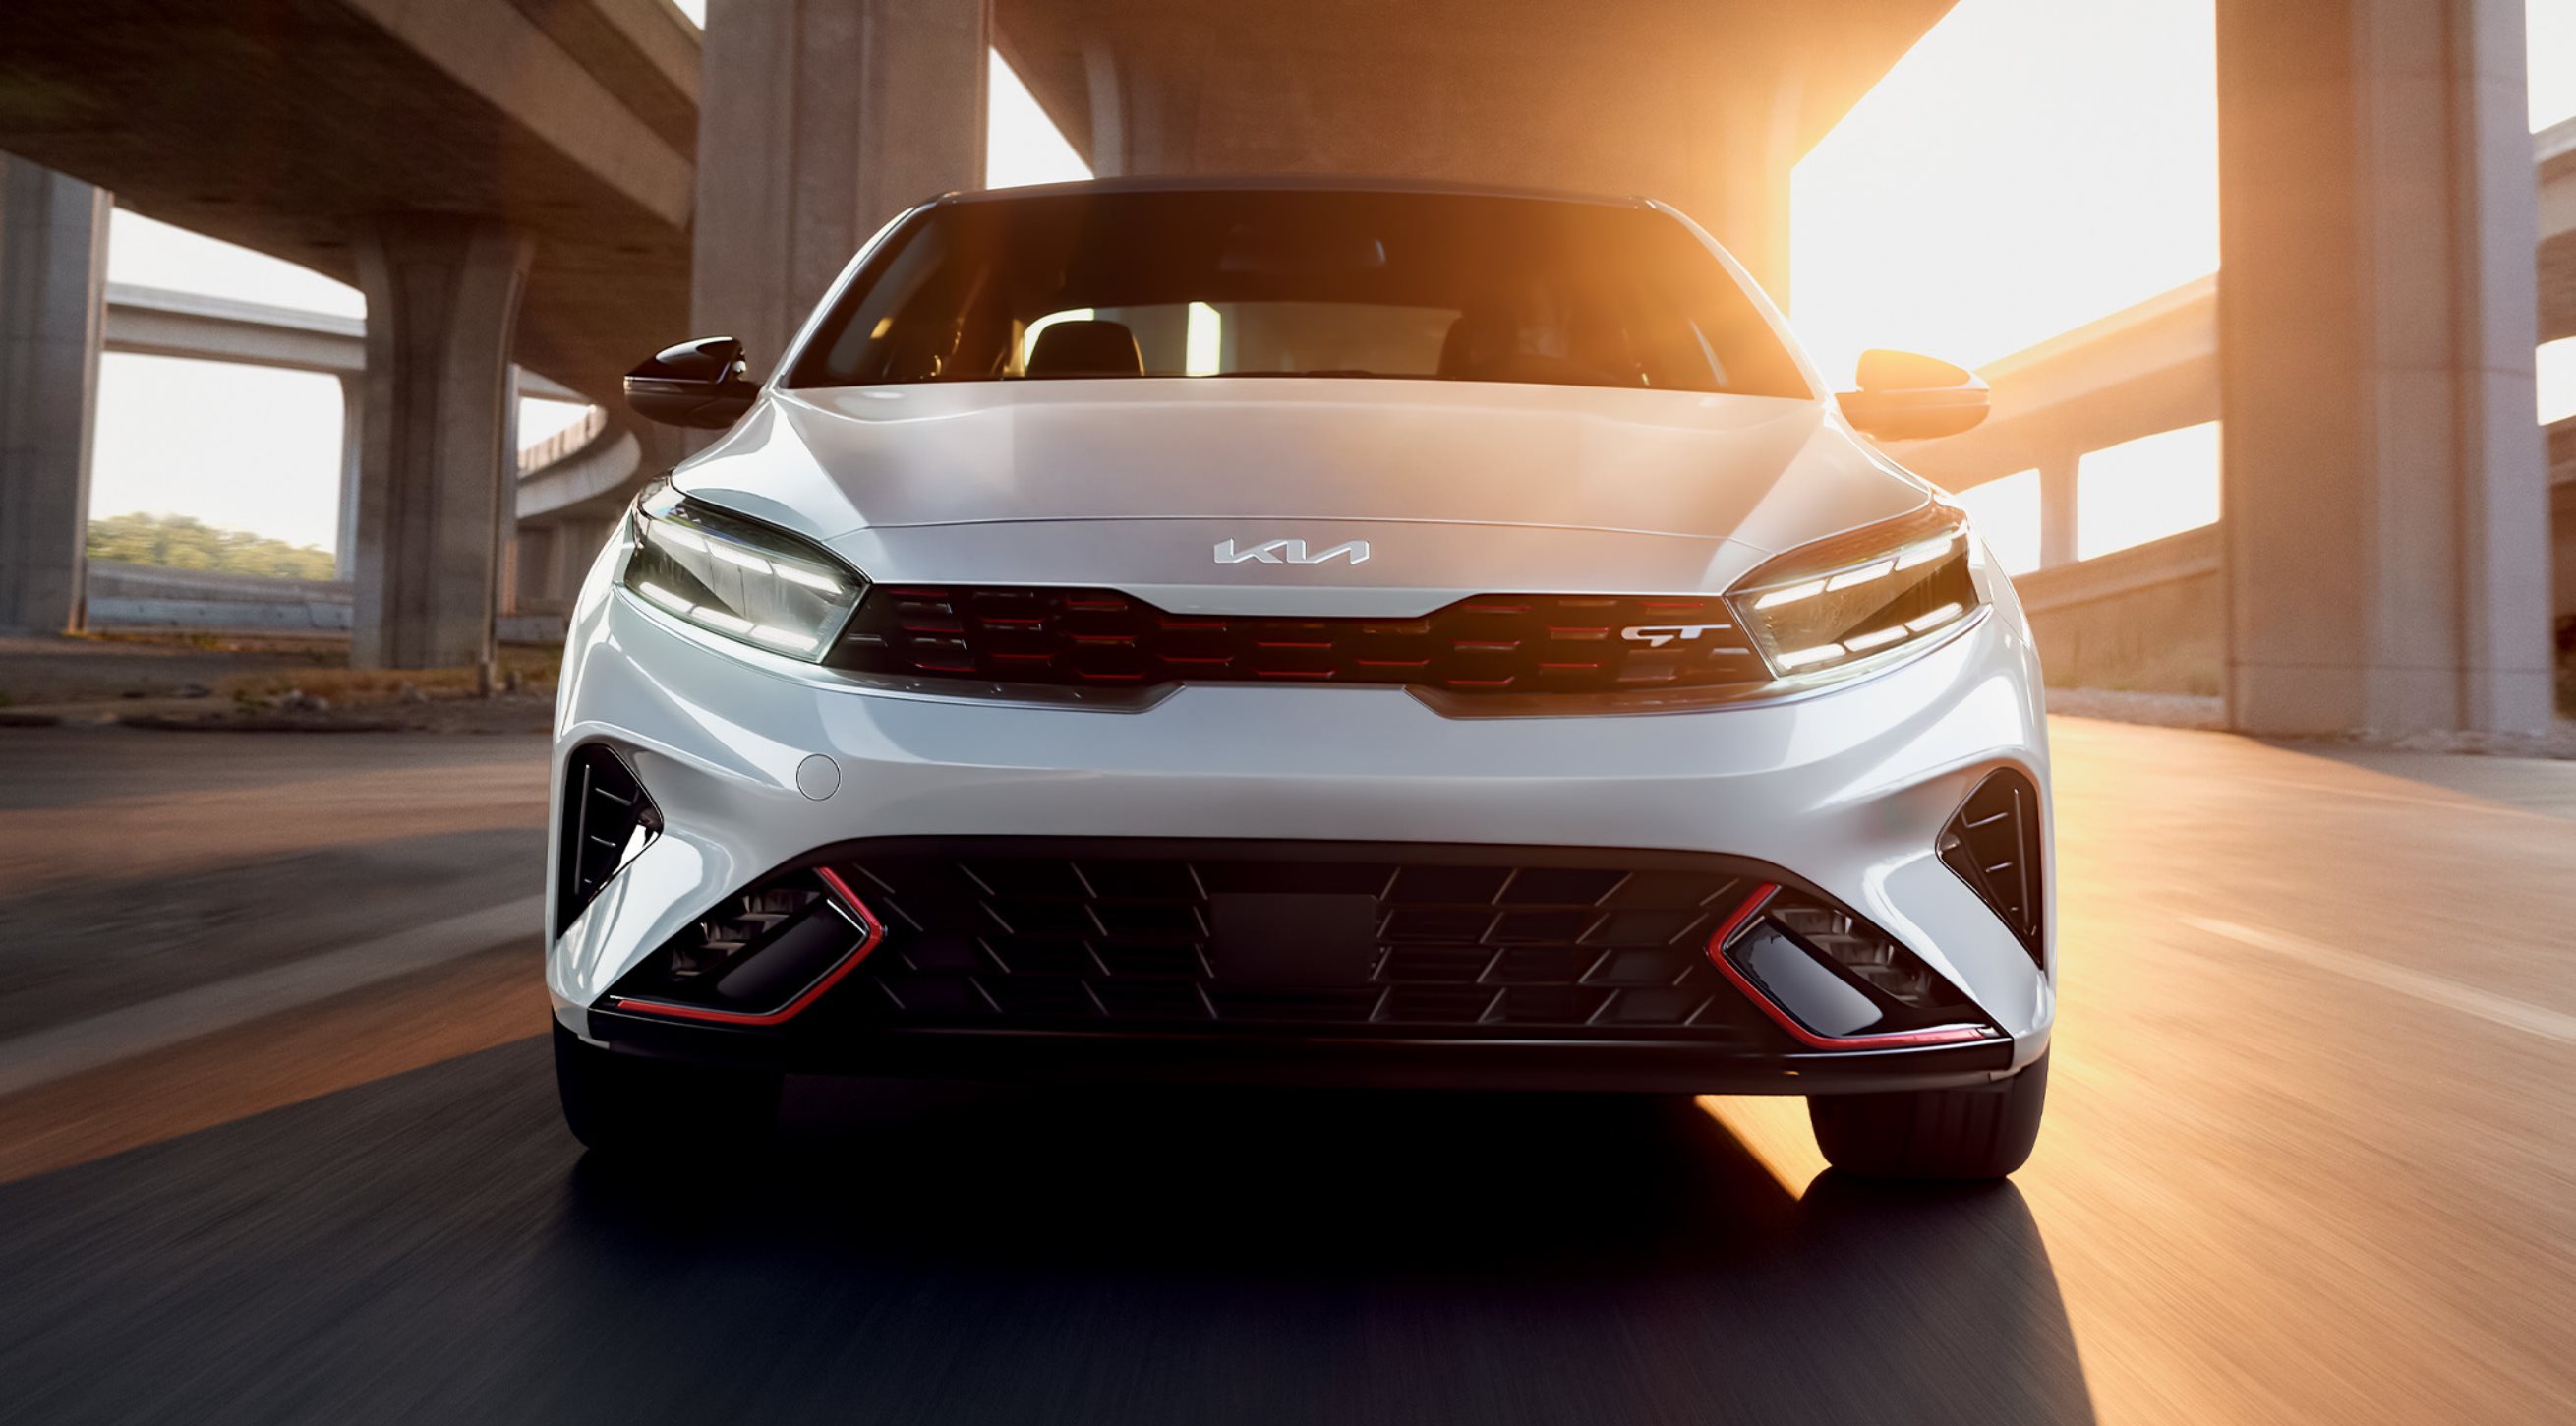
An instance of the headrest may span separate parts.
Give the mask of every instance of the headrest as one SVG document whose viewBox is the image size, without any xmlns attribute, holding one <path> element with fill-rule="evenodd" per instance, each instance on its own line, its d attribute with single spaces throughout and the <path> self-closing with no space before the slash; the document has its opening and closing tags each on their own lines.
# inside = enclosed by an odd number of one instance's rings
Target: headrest
<svg viewBox="0 0 2576 1426">
<path fill-rule="evenodd" d="M 1518 325 L 1506 314 L 1489 311 L 1469 311 L 1453 321 L 1444 341 L 1437 371 L 1440 378 L 1471 379 L 1500 375 L 1512 365 L 1519 334 Z"/>
<path fill-rule="evenodd" d="M 1091 376 L 1139 376 L 1144 373 L 1139 347 L 1131 330 L 1123 323 L 1105 320 L 1066 320 L 1046 326 L 1025 362 L 1025 374 L 1031 377 Z"/>
</svg>

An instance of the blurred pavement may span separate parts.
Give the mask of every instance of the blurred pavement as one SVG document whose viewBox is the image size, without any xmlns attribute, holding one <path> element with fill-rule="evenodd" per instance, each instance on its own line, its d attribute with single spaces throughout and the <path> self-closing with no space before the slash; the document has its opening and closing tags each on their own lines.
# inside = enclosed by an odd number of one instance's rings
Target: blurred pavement
<svg viewBox="0 0 2576 1426">
<path fill-rule="evenodd" d="M 1796 1101 L 1329 1094 L 1094 1093 L 798 1082 L 788 1151 L 686 1181 L 636 1180 L 584 1160 L 555 1117 L 533 930 L 472 947 L 472 920 L 541 888 L 544 745 L 538 738 L 0 731 L 0 1050 L 159 1003 L 238 1005 L 245 976 L 285 976 L 305 1004 L 139 1052 L 0 1097 L 0 1371 L 11 1421 L 183 1419 L 1362 1421 L 2569 1422 L 2576 1406 L 2576 764 L 2268 745 L 2210 732 L 2057 720 L 2066 970 L 2049 1121 L 2034 1162 L 2006 1188 L 1892 1194 L 1823 1175 Z"/>
</svg>

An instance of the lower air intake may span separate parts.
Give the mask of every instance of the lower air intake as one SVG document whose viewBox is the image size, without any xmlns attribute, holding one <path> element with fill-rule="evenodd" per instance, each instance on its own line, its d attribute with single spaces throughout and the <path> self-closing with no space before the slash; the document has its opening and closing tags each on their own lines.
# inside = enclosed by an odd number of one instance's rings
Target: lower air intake
<svg viewBox="0 0 2576 1426">
<path fill-rule="evenodd" d="M 699 1017 L 727 1003 L 726 985 L 792 928 L 851 911 L 861 932 L 882 931 L 837 964 L 799 1030 L 825 1036 L 901 1028 L 1461 1039 L 1697 1042 L 1723 1052 L 1786 1049 L 1776 1025 L 1734 988 L 1706 954 L 1711 936 L 1764 880 L 1739 863 L 1699 854 L 1609 849 L 1351 843 L 958 838 L 870 842 L 754 885 L 661 949 L 610 992 L 620 1009 Z"/>
<path fill-rule="evenodd" d="M 871 910 L 848 892 L 847 884 L 827 870 L 813 870 L 779 876 L 727 898 L 632 969 L 612 988 L 611 999 L 621 1008 L 671 1017 L 746 1026 L 779 1025 L 793 1018 L 867 957 L 883 937 Z"/>
</svg>

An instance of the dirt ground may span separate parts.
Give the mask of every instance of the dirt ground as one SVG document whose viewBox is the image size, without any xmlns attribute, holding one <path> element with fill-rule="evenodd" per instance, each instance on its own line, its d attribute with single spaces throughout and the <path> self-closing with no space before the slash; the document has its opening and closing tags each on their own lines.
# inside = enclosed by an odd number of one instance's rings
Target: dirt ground
<svg viewBox="0 0 2576 1426">
<path fill-rule="evenodd" d="M 504 645 L 495 688 L 485 697 L 476 669 L 351 670 L 345 640 L 192 634 L 119 635 L 0 638 L 0 727 L 110 725 L 187 731 L 419 731 L 461 733 L 543 732 L 549 727 L 560 650 L 551 646 Z"/>
</svg>

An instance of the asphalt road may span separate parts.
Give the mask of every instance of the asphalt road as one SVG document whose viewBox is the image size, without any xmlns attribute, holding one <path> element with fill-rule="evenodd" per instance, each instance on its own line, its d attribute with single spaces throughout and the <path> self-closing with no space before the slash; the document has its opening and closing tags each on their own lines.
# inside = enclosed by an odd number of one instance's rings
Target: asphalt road
<svg viewBox="0 0 2576 1426">
<path fill-rule="evenodd" d="M 2561 1422 L 2576 1420 L 2576 765 L 2286 749 L 2213 734 L 2061 719 L 2057 726 L 2066 977 L 2047 1131 L 2013 1185 L 1931 1193 L 1878 1191 L 1822 1173 L 1797 1103 L 1365 1094 L 1084 1093 L 798 1082 L 785 1151 L 685 1178 L 623 1176 L 584 1159 L 556 1120 L 530 944 L 417 961 L 398 974 L 0 1098 L 0 1417 L 13 1421 L 346 1420 Z M 47 966 L 40 1006 L 0 988 L 0 1037 L 115 1019 L 136 996 L 204 995 L 324 949 L 352 899 L 399 920 L 526 893 L 542 752 L 529 740 L 59 732 L 0 733 L 0 967 Z M 51 899 L 152 907 L 164 856 L 193 865 L 191 933 L 85 971 Z M 221 837 L 190 809 L 212 805 L 246 830 Z M 431 810 L 386 813 L 388 788 Z"/>
</svg>

